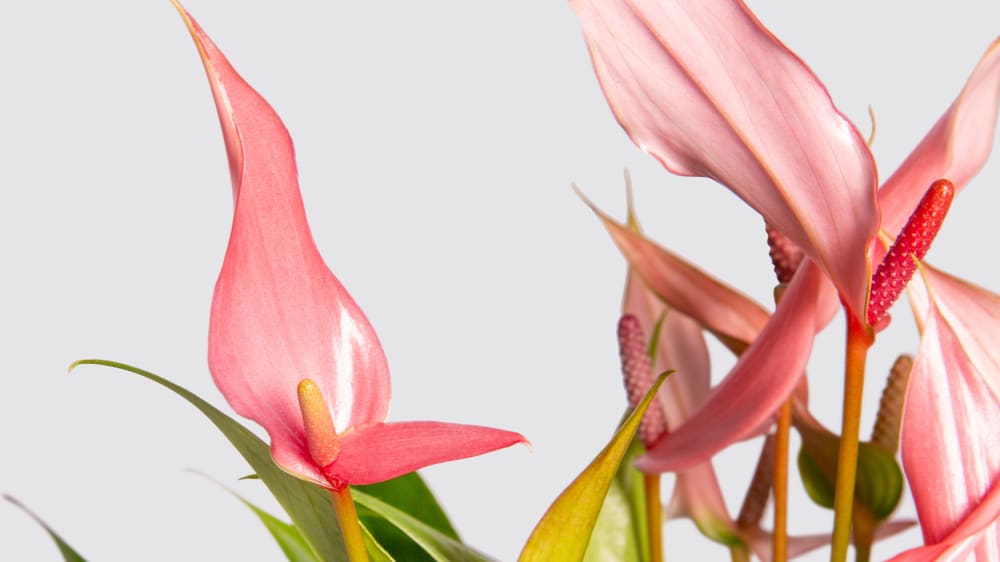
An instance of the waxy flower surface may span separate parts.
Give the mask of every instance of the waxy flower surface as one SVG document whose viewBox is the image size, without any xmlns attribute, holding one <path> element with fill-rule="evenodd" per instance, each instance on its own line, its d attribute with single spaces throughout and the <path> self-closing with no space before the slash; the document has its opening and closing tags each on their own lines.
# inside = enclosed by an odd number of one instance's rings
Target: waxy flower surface
<svg viewBox="0 0 1000 562">
<path fill-rule="evenodd" d="M 864 323 L 873 261 L 881 259 L 885 249 L 872 241 L 879 229 L 893 238 L 932 182 L 946 177 L 960 190 L 981 167 L 992 145 L 1000 81 L 1000 48 L 990 48 L 951 107 L 913 153 L 877 193 L 874 160 L 856 129 L 834 106 L 822 84 L 797 57 L 782 45 L 738 0 L 617 0 L 609 2 L 573 0 L 597 76 L 617 120 L 637 145 L 661 161 L 672 173 L 710 177 L 733 190 L 807 255 L 770 320 L 727 377 L 683 426 L 660 442 L 638 465 L 645 470 L 678 470 L 705 459 L 752 432 L 770 417 L 802 376 L 815 333 L 831 320 L 838 295 L 850 314 Z M 616 232 L 615 239 L 633 265 L 648 282 L 656 270 L 641 242 Z"/>
<path fill-rule="evenodd" d="M 212 301 L 209 341 L 209 364 L 215 382 L 236 412 L 259 423 L 270 434 L 272 459 L 287 472 L 331 489 L 386 480 L 431 464 L 472 456 L 527 441 L 517 433 L 489 428 L 428 421 L 385 423 L 390 397 L 389 371 L 382 348 L 365 315 L 324 263 L 311 237 L 300 195 L 291 139 L 279 118 L 265 100 L 243 80 L 189 14 L 182 12 L 206 68 L 222 126 L 232 179 L 235 210 L 229 244 Z M 304 379 L 314 381 L 305 387 L 328 408 L 335 435 L 328 435 L 320 455 L 307 440 L 297 389 Z"/>
<path fill-rule="evenodd" d="M 922 330 L 920 349 L 912 371 L 903 418 L 902 439 L 903 462 L 917 509 L 926 546 L 901 555 L 897 560 L 965 560 L 974 558 L 983 561 L 1000 559 L 1000 434 L 997 430 L 1000 425 L 1000 297 L 925 265 L 922 282 L 914 283 L 909 294 Z"/>
</svg>

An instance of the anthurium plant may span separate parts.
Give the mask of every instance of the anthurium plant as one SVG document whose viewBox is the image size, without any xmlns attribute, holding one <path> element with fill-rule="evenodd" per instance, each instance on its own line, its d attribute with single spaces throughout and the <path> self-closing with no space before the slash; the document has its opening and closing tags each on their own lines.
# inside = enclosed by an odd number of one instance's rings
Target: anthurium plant
<svg viewBox="0 0 1000 562">
<path fill-rule="evenodd" d="M 789 49 L 739 0 L 570 0 L 600 89 L 625 136 L 672 175 L 704 177 L 728 189 L 760 216 L 774 270 L 773 302 L 757 302 L 740 290 L 741 279 L 719 279 L 645 235 L 632 200 L 632 182 L 626 171 L 627 213 L 618 220 L 587 198 L 587 185 L 574 188 L 626 260 L 622 292 L 606 298 L 621 303 L 618 325 L 606 327 L 618 346 L 621 379 L 622 420 L 597 440 L 592 458 L 554 490 L 543 513 L 522 513 L 516 505 L 493 507 L 507 519 L 530 518 L 534 524 L 520 551 L 520 561 L 660 561 L 685 559 L 685 544 L 666 541 L 662 530 L 670 519 L 689 519 L 717 549 L 719 559 L 783 561 L 828 547 L 831 561 L 870 560 L 875 542 L 918 524 L 923 539 L 891 555 L 892 561 L 1000 560 L 1000 296 L 924 260 L 992 150 L 1000 100 L 1000 39 L 988 45 L 948 107 L 899 167 L 882 181 L 868 136 L 843 113 L 808 63 Z M 112 358 L 82 358 L 69 365 L 74 378 L 111 370 L 148 380 L 200 411 L 248 463 L 244 478 L 261 482 L 285 512 L 275 515 L 233 492 L 290 561 L 492 561 L 490 554 L 463 540 L 418 469 L 531 443 L 518 430 L 518 407 L 513 404 L 504 429 L 449 421 L 399 421 L 389 414 L 391 372 L 376 328 L 321 255 L 307 221 L 291 137 L 276 109 L 253 88 L 185 8 L 174 2 L 205 70 L 221 128 L 233 199 L 231 229 L 209 310 L 207 371 L 236 417 L 162 376 Z M 840 426 L 828 427 L 810 410 L 809 363 L 818 334 L 837 318 L 846 326 L 842 344 L 843 404 Z M 744 468 L 746 491 L 739 509 L 727 505 L 713 457 L 742 442 L 760 449 Z M 920 336 L 888 374 L 871 372 L 866 358 L 890 324 L 913 321 Z M 789 490 L 803 489 L 818 510 L 831 511 L 831 527 L 806 534 L 790 531 Z M 71 526 L 58 529 L 12 495 L 6 498 L 41 525 L 66 561 L 87 556 L 73 545 Z M 870 439 L 861 434 L 861 396 L 884 388 Z M 733 364 L 713 380 L 710 346 L 719 344 Z M 915 505 L 917 521 L 893 515 L 907 494 Z M 707 218 L 705 236 L 727 229 Z M 453 395 L 465 403 L 490 397 Z M 894 306 L 905 294 L 911 309 Z"/>
</svg>

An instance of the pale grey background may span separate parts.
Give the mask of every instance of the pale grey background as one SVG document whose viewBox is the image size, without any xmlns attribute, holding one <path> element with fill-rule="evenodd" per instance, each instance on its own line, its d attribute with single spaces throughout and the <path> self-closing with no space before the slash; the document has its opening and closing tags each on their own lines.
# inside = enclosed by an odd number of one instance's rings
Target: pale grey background
<svg viewBox="0 0 1000 562">
<path fill-rule="evenodd" d="M 616 125 L 597 87 L 574 15 L 565 1 L 338 3 L 189 0 L 188 7 L 248 80 L 279 110 L 296 142 L 304 197 L 318 244 L 332 268 L 366 311 L 380 334 L 393 370 L 392 420 L 437 419 L 499 426 L 522 431 L 534 444 L 424 471 L 466 540 L 503 560 L 512 560 L 545 507 L 603 445 L 623 409 L 614 336 L 625 264 L 597 222 L 569 189 L 572 180 L 612 214 L 623 216 L 622 167 L 632 170 L 640 215 L 651 235 L 767 304 L 772 283 L 760 219 L 725 190 L 706 182 L 672 177 L 634 147 Z M 278 560 L 281 554 L 249 512 L 220 488 L 185 469 L 203 470 L 276 512 L 259 483 L 233 481 L 249 471 L 244 462 L 198 412 L 169 393 L 133 376 L 94 366 L 66 375 L 70 361 L 89 356 L 125 361 L 167 376 L 228 411 L 206 372 L 206 330 L 211 292 L 226 243 L 231 213 L 229 178 L 213 103 L 194 46 L 168 1 L 10 3 L 0 21 L 0 187 L 2 378 L 0 389 L 0 489 L 30 505 L 90 559 L 99 560 Z M 867 104 L 876 109 L 879 127 L 874 152 L 886 177 L 947 106 L 1000 27 L 998 2 L 754 2 L 760 18 L 816 70 L 843 111 L 868 132 Z M 960 198 L 930 258 L 938 265 L 999 291 L 995 247 L 1000 165 L 993 161 Z M 842 324 L 836 323 L 822 336 L 810 371 L 816 414 L 829 425 L 839 426 Z M 39 527 L 4 502 L 0 506 L 0 560 L 56 560 L 58 555 Z M 902 305 L 870 361 L 865 428 L 893 354 L 916 349 L 907 309 Z M 737 510 L 757 444 L 743 444 L 715 460 L 732 510 Z M 727 559 L 723 550 L 698 537 L 689 521 L 665 527 L 670 559 Z M 798 484 L 793 485 L 794 532 L 827 532 L 832 516 L 808 505 Z M 876 550 L 876 560 L 920 540 L 918 530 Z M 719 373 L 732 361 L 720 353 Z"/>
</svg>

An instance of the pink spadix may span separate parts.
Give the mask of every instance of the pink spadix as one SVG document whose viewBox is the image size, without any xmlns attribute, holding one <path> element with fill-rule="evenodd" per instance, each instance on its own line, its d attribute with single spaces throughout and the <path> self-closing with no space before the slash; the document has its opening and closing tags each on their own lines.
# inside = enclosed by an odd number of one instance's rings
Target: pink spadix
<svg viewBox="0 0 1000 562">
<path fill-rule="evenodd" d="M 618 326 L 619 347 L 623 376 L 630 407 L 635 408 L 652 386 L 654 379 L 651 361 L 647 348 L 647 342 L 638 318 L 631 314 L 626 314 L 621 317 Z M 644 446 L 648 448 L 654 445 L 667 431 L 667 425 L 663 413 L 657 403 L 647 410 L 640 424 L 639 435 Z"/>
<path fill-rule="evenodd" d="M 945 179 L 939 179 L 932 184 L 913 212 L 873 275 L 867 313 L 867 322 L 878 329 L 886 318 L 888 310 L 897 299 L 917 269 L 917 260 L 921 260 L 926 255 L 931 243 L 939 231 L 955 193 L 955 189 L 952 183 Z"/>
</svg>

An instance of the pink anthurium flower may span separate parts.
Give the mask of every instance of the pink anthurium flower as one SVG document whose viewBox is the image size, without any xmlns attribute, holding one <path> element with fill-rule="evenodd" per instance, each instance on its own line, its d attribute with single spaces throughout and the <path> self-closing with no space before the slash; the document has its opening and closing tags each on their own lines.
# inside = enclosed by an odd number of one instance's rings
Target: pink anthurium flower
<svg viewBox="0 0 1000 562">
<path fill-rule="evenodd" d="M 717 336 L 732 349 L 742 352 L 739 360 L 723 381 L 700 399 L 687 401 L 683 408 L 686 413 L 681 424 L 671 425 L 671 433 L 653 446 L 636 464 L 641 470 L 652 473 L 683 470 L 703 462 L 728 445 L 766 430 L 775 411 L 796 387 L 806 366 L 814 334 L 824 327 L 834 315 L 838 303 L 835 290 L 809 259 L 802 264 L 803 272 L 796 276 L 771 319 L 764 308 L 628 227 L 618 223 L 592 206 L 625 256 L 633 271 L 655 296 L 645 297 L 661 300 Z M 683 377 L 678 376 L 676 381 L 665 383 L 667 390 L 683 383 Z M 627 312 L 637 309 L 626 300 Z M 672 396 L 673 392 L 665 391 L 661 395 Z"/>
<path fill-rule="evenodd" d="M 235 210 L 229 244 L 213 297 L 209 338 L 209 364 L 215 382 L 236 412 L 259 423 L 271 437 L 271 455 L 278 466 L 296 476 L 336 491 L 346 485 L 384 481 L 431 464 L 473 456 L 527 441 L 518 433 L 482 427 L 435 422 L 385 422 L 390 396 L 389 372 L 383 350 L 365 315 L 324 263 L 311 237 L 298 186 L 292 142 L 282 122 L 266 101 L 244 81 L 189 14 L 178 6 L 199 50 L 216 103 L 223 131 L 233 184 Z M 332 421 L 334 435 L 325 436 L 322 450 L 314 450 L 302 418 L 310 414 Z M 323 403 L 330 413 L 301 410 L 297 388 L 306 379 L 302 390 L 311 397 L 310 408 Z"/>
<path fill-rule="evenodd" d="M 705 459 L 743 437 L 776 409 L 801 376 L 815 333 L 832 318 L 838 296 L 861 322 L 865 322 L 872 259 L 879 260 L 886 250 L 871 243 L 880 225 L 893 238 L 933 181 L 947 177 L 959 191 L 981 168 L 992 146 L 1000 87 L 1000 42 L 991 46 L 951 107 L 875 197 L 876 174 L 871 154 L 853 126 L 836 110 L 820 81 L 737 0 L 569 0 L 579 16 L 597 76 L 617 120 L 637 145 L 677 174 L 706 176 L 726 185 L 764 216 L 765 220 L 802 249 L 807 256 L 773 316 L 725 380 L 684 426 L 657 445 L 643 461 L 645 470 L 676 470 Z M 633 234 L 622 228 L 610 230 L 629 261 L 659 293 L 652 278 L 663 262 Z M 761 389 L 778 389 L 761 397 Z"/>
<path fill-rule="evenodd" d="M 597 76 L 616 118 L 635 143 L 676 174 L 712 178 L 730 188 L 809 255 L 833 281 L 852 313 L 863 320 L 870 276 L 868 254 L 879 225 L 875 163 L 858 131 L 834 106 L 825 88 L 804 64 L 761 25 L 741 2 L 730 0 L 570 0 L 579 17 Z"/>
<path fill-rule="evenodd" d="M 647 418 L 654 415 L 663 420 L 665 435 L 682 427 L 711 395 L 711 379 L 710 360 L 701 324 L 678 310 L 667 305 L 649 289 L 639 274 L 630 267 L 623 302 L 623 313 L 634 317 L 640 332 L 649 336 L 655 332 L 658 336 L 651 372 L 656 373 L 672 368 L 677 373 L 666 381 L 657 396 L 657 402 L 646 414 Z M 772 539 L 770 533 L 760 528 L 758 522 L 742 525 L 732 518 L 726 504 L 711 459 L 677 471 L 673 495 L 665 511 L 668 518 L 689 517 L 703 534 L 716 541 L 733 546 L 734 541 L 740 541 L 761 560 L 768 561 L 772 558 Z M 793 558 L 829 544 L 831 538 L 829 532 L 813 535 L 788 537 L 788 555 Z M 880 539 L 912 526 L 912 521 L 893 521 L 878 530 Z M 749 307 L 755 304 L 747 299 L 742 303 Z M 688 272 L 693 276 L 700 273 L 693 269 Z"/>
<path fill-rule="evenodd" d="M 902 422 L 902 458 L 927 546 L 904 553 L 894 560 L 1000 560 L 1000 386 L 1000 297 L 924 265 L 923 282 L 911 283 L 910 296 L 922 333 L 920 348 L 912 370 Z"/>
</svg>

